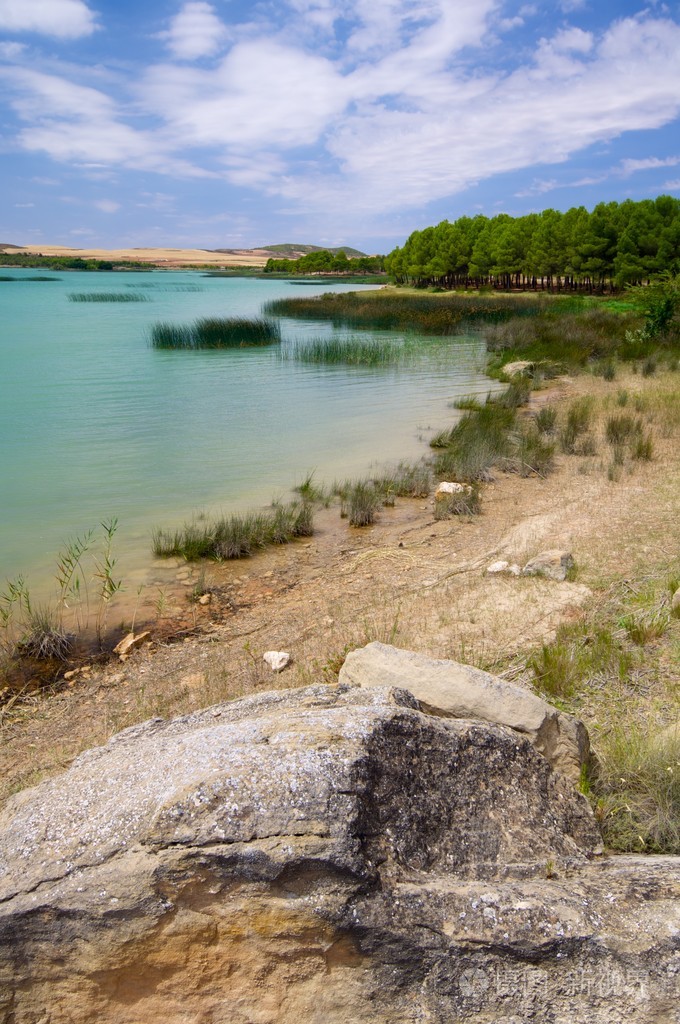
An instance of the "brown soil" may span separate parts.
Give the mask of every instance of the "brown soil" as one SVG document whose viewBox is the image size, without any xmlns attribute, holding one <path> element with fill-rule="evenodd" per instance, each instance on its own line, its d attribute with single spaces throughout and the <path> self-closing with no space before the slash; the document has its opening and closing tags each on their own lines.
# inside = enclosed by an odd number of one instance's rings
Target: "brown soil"
<svg viewBox="0 0 680 1024">
<path fill-rule="evenodd" d="M 204 567 L 211 596 L 208 605 L 188 601 L 200 569 L 176 563 L 168 607 L 148 626 L 152 638 L 125 661 L 84 668 L 49 694 L 38 694 L 4 709 L 0 721 L 4 741 L 0 753 L 0 797 L 63 768 L 81 750 L 104 741 L 119 729 L 153 716 L 180 714 L 262 688 L 290 687 L 334 680 L 347 650 L 375 639 L 488 668 L 530 685 L 525 669 L 527 654 L 553 635 L 558 623 L 579 619 L 586 605 L 602 600 L 612 582 L 679 565 L 680 521 L 676 510 L 680 481 L 680 446 L 652 403 L 647 419 L 655 437 L 655 460 L 631 463 L 616 481 L 607 478 L 611 452 L 600 436 L 597 454 L 588 457 L 558 456 L 555 472 L 545 479 L 501 474 L 484 488 L 481 516 L 435 521 L 432 500 L 398 499 L 395 509 L 384 509 L 376 526 L 362 530 L 350 528 L 334 508 L 318 512 L 316 533 L 312 539 L 268 551 L 250 560 Z M 484 573 L 488 564 L 501 558 L 520 563 L 548 548 L 569 548 L 577 563 L 576 579 L 559 583 L 532 578 L 490 577 Z M 615 395 L 622 384 L 586 377 L 562 380 L 532 398 L 533 403 L 560 402 L 587 391 L 595 396 L 600 412 L 616 410 Z M 671 376 L 659 381 L 632 376 L 624 382 L 630 392 L 671 393 L 678 387 Z M 266 650 L 290 651 L 292 664 L 275 676 L 261 658 Z"/>
</svg>

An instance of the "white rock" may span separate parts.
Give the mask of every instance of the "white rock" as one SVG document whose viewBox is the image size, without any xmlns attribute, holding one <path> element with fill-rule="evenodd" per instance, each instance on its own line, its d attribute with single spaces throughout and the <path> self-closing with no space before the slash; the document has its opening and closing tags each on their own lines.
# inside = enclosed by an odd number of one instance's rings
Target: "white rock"
<svg viewBox="0 0 680 1024">
<path fill-rule="evenodd" d="M 268 651 L 263 654 L 263 659 L 270 667 L 275 672 L 280 672 L 290 663 L 290 653 L 277 651 Z"/>
<path fill-rule="evenodd" d="M 439 484 L 435 492 L 435 500 L 454 494 L 471 493 L 472 489 L 470 485 L 457 482 L 452 482 L 444 481 Z"/>
<path fill-rule="evenodd" d="M 449 660 L 434 659 L 419 653 L 399 649 L 376 641 L 349 653 L 339 673 L 339 683 L 363 688 L 378 687 L 398 687 L 410 691 L 419 702 L 421 710 L 438 716 L 465 719 L 479 719 L 512 728 L 530 740 L 536 748 L 554 767 L 578 782 L 582 766 L 590 761 L 589 737 L 584 725 L 577 719 L 560 711 L 536 695 L 479 669 Z"/>
<path fill-rule="evenodd" d="M 674 613 L 680 613 L 680 587 L 675 592 L 672 598 L 671 603 L 671 608 Z"/>
<path fill-rule="evenodd" d="M 509 574 L 514 576 L 518 576 L 521 574 L 521 570 L 519 566 L 515 564 L 511 564 L 504 560 L 500 560 L 489 565 L 486 570 L 487 574 L 495 575 L 496 574 Z"/>
</svg>

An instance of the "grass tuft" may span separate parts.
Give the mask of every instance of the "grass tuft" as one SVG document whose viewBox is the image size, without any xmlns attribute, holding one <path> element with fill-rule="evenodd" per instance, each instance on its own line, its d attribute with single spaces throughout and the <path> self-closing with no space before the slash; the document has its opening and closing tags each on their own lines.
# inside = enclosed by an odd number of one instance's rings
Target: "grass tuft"
<svg viewBox="0 0 680 1024">
<path fill-rule="evenodd" d="M 71 302 L 86 303 L 126 303 L 147 302 L 151 301 L 147 295 L 130 292 L 84 292 L 80 293 L 68 293 L 68 299 Z"/>
<path fill-rule="evenodd" d="M 248 557 L 257 550 L 272 545 L 288 543 L 297 537 L 313 535 L 313 511 L 311 503 L 303 501 L 286 504 L 274 503 L 270 509 L 226 516 L 211 522 L 191 522 L 174 531 L 155 529 L 152 535 L 152 551 L 158 557 L 180 556 L 191 562 L 203 558 L 212 558 L 220 561 Z"/>
<path fill-rule="evenodd" d="M 160 322 L 152 326 L 150 339 L 152 347 L 160 349 L 211 349 L 252 347 L 277 344 L 281 342 L 280 327 L 275 321 L 265 318 L 252 319 L 242 318 L 201 318 L 192 324 L 182 325 Z"/>
</svg>

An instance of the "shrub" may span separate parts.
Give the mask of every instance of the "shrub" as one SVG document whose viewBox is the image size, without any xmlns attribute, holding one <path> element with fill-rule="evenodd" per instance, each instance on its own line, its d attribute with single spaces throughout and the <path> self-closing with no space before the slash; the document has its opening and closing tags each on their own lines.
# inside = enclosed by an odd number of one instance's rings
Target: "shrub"
<svg viewBox="0 0 680 1024">
<path fill-rule="evenodd" d="M 642 431 L 642 423 L 640 419 L 629 414 L 623 413 L 613 415 L 608 417 L 605 428 L 605 436 L 608 443 L 612 445 L 620 445 L 631 439 L 635 435 L 640 435 Z"/>
<path fill-rule="evenodd" d="M 211 523 L 191 522 L 172 532 L 156 529 L 152 536 L 153 553 L 159 557 L 180 556 L 189 561 L 205 558 L 225 560 L 247 557 L 258 549 L 271 545 L 287 543 L 296 537 L 313 535 L 313 508 L 310 502 L 305 501 L 286 504 L 275 503 L 269 510 L 242 513 L 225 516 Z"/>
<path fill-rule="evenodd" d="M 557 418 L 557 408 L 551 405 L 546 405 L 537 411 L 535 418 L 535 422 L 538 430 L 545 434 L 551 434 L 554 432 Z"/>
<path fill-rule="evenodd" d="M 568 454 L 576 454 L 578 438 L 589 430 L 592 414 L 592 400 L 586 396 L 574 400 L 567 411 L 566 422 L 560 434 L 560 443 L 562 451 Z"/>
</svg>

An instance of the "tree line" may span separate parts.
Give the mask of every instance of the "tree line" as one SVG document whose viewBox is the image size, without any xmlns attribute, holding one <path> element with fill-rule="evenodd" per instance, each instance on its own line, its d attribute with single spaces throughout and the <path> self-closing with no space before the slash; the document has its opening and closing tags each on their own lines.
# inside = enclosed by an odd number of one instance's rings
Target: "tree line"
<svg viewBox="0 0 680 1024">
<path fill-rule="evenodd" d="M 385 257 L 381 256 L 366 256 L 349 258 L 342 250 L 334 253 L 324 249 L 309 252 L 298 259 L 290 259 L 284 258 L 278 259 L 270 258 L 264 268 L 264 273 L 307 274 L 374 274 L 384 272 Z"/>
<path fill-rule="evenodd" d="M 680 272 L 680 200 L 664 195 L 652 200 L 600 203 L 590 212 L 582 205 L 563 212 L 551 209 L 518 217 L 508 215 L 463 217 L 413 232 L 402 247 L 396 247 L 385 259 L 385 269 L 398 283 L 447 289 L 489 287 L 507 290 L 535 290 L 603 292 L 617 290 L 629 284 L 643 284 L 663 271 Z"/>
</svg>

